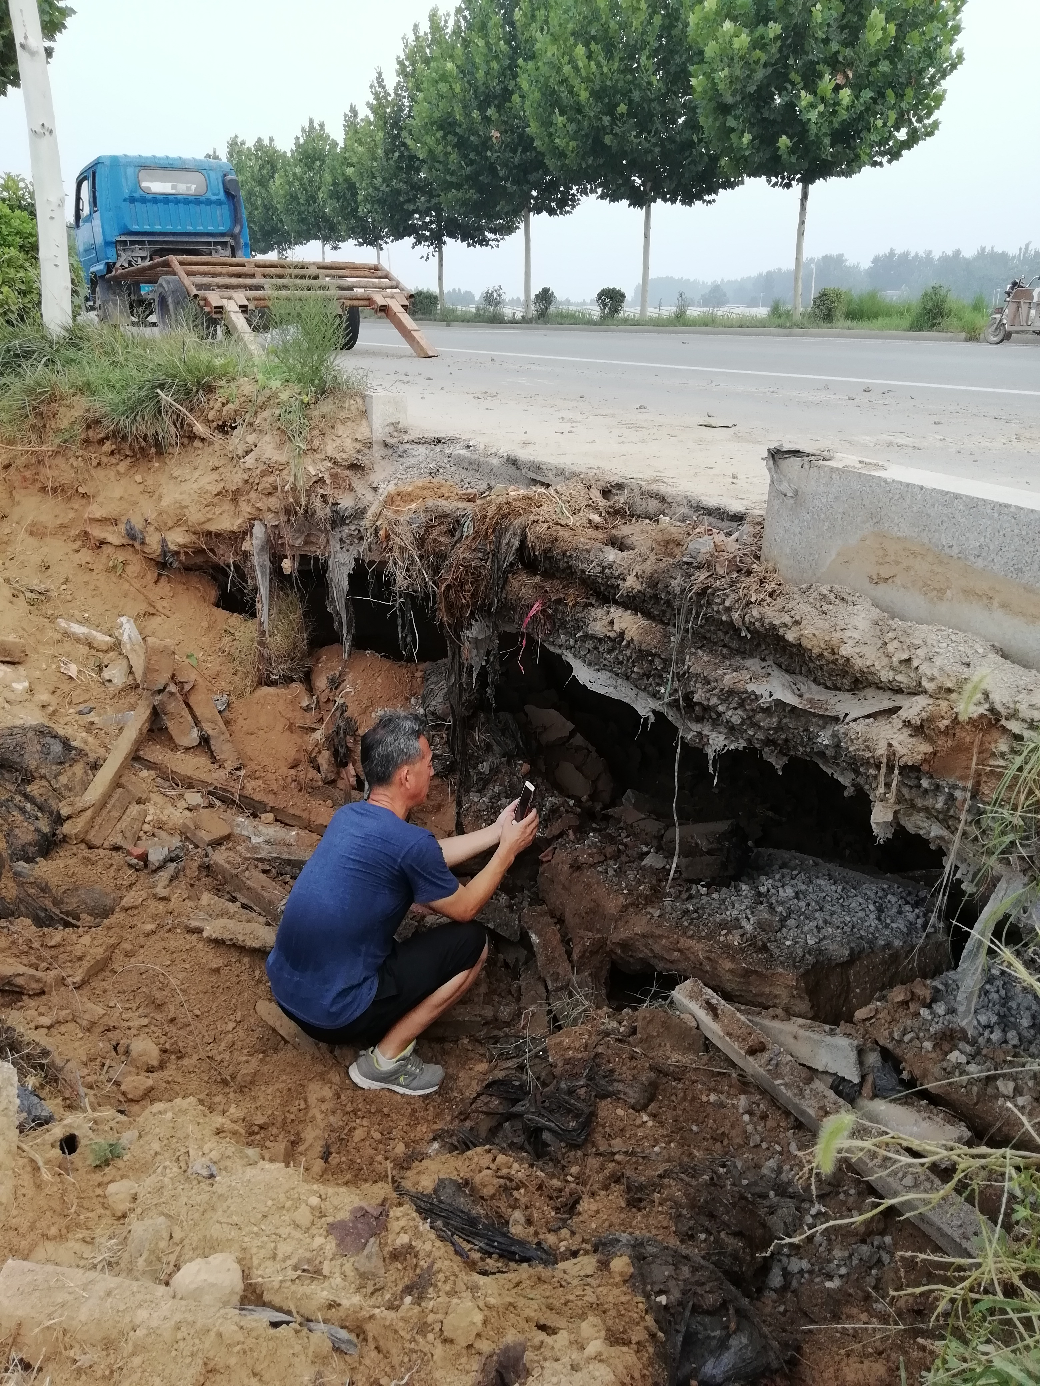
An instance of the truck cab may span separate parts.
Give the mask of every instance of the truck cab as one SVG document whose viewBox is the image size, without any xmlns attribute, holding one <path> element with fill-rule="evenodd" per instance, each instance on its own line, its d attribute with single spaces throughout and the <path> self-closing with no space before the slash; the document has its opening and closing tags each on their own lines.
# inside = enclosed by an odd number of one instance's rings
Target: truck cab
<svg viewBox="0 0 1040 1386">
<path fill-rule="evenodd" d="M 150 305 L 150 286 L 105 283 L 109 273 L 172 255 L 250 258 L 250 249 L 242 195 L 233 168 L 227 162 L 209 158 L 111 155 L 98 157 L 79 172 L 75 183 L 74 220 L 77 251 L 87 280 L 89 298 L 104 321 L 146 316 Z"/>
</svg>

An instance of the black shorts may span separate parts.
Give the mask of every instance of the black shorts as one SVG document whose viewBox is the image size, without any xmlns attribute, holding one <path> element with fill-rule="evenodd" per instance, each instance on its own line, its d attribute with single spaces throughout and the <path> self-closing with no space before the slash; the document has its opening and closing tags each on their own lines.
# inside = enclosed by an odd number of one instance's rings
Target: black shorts
<svg viewBox="0 0 1040 1386">
<path fill-rule="evenodd" d="M 471 969 L 480 958 L 487 943 L 487 936 L 483 926 L 473 923 L 452 923 L 425 931 L 395 944 L 379 970 L 377 991 L 368 1008 L 348 1024 L 335 1029 L 326 1029 L 310 1024 L 282 1008 L 303 1031 L 318 1042 L 334 1045 L 349 1044 L 375 1044 L 405 1015 L 451 979 Z"/>
</svg>

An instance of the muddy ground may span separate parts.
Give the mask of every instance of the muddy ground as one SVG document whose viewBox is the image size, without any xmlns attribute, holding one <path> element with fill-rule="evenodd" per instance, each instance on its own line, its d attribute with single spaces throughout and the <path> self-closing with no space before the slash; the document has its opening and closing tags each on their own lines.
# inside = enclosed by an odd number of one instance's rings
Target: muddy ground
<svg viewBox="0 0 1040 1386">
<path fill-rule="evenodd" d="M 987 1077 L 977 1060 L 1018 1069 L 1031 1054 L 1031 1017 L 1022 1013 L 963 1036 L 933 1000 L 951 957 L 950 928 L 929 894 L 967 793 L 981 789 L 949 705 L 971 662 L 971 642 L 869 616 L 885 638 L 865 639 L 865 603 L 830 593 L 809 613 L 741 560 L 733 530 L 690 514 L 669 523 L 627 512 L 597 489 L 539 491 L 517 566 L 500 597 L 501 638 L 488 644 L 465 609 L 470 655 L 458 685 L 444 597 L 501 560 L 494 546 L 426 595 L 388 587 L 387 570 L 406 578 L 396 525 L 404 513 L 429 574 L 439 529 L 480 496 L 455 454 L 418 490 L 409 452 L 370 454 L 359 410 L 325 420 L 292 480 L 286 456 L 256 424 L 217 404 L 204 423 L 222 437 L 161 458 L 128 456 L 101 436 L 31 454 L 5 452 L 0 497 L 0 633 L 25 641 L 25 662 L 5 666 L 1 732 L 47 726 L 64 738 L 61 767 L 2 770 L 8 789 L 30 780 L 43 818 L 8 829 L 0 935 L 5 1050 L 57 1119 L 23 1135 L 0 1246 L 3 1256 L 165 1285 L 185 1263 L 225 1251 L 242 1267 L 243 1301 L 343 1327 L 361 1347 L 349 1358 L 304 1327 L 222 1326 L 216 1340 L 192 1332 L 52 1334 L 44 1366 L 54 1382 L 122 1380 L 428 1382 L 519 1381 L 504 1346 L 523 1340 L 530 1380 L 596 1384 L 669 1381 L 686 1321 L 758 1345 L 743 1367 L 709 1379 L 879 1386 L 924 1367 L 938 1329 L 897 1291 L 931 1272 L 914 1258 L 932 1249 L 919 1230 L 889 1214 L 848 1223 L 871 1208 L 870 1190 L 848 1172 L 811 1183 L 808 1133 L 663 1003 L 677 979 L 695 974 L 739 1003 L 832 1021 L 888 1056 L 904 1088 L 927 1079 L 927 1060 L 968 1068 L 942 1089 L 981 1136 L 1013 1099 L 1031 1113 L 1033 1079 Z M 424 707 L 439 771 L 421 820 L 439 835 L 488 822 L 530 773 L 538 782 L 542 832 L 485 912 L 493 949 L 482 983 L 424 1046 L 449 1075 L 437 1096 L 417 1103 L 353 1088 L 342 1053 L 298 1049 L 256 1013 L 269 995 L 261 952 L 201 936 L 203 896 L 231 903 L 215 855 L 262 874 L 275 901 L 284 897 L 313 837 L 339 805 L 359 796 L 355 741 L 381 707 Z M 47 837 L 59 800 L 82 792 L 141 696 L 132 678 L 115 687 L 102 674 L 112 660 L 59 630 L 58 618 L 112 633 L 126 614 L 145 636 L 168 641 L 218 696 L 242 768 L 222 770 L 204 745 L 183 751 L 156 725 L 121 784 L 143 811 L 137 848 L 157 848 L 150 868 L 125 850 Z M 679 764 L 667 701 L 668 651 L 655 644 L 669 573 L 704 535 L 712 557 L 701 619 L 716 634 L 679 661 L 701 661 L 700 701 Z M 311 643 L 290 682 L 252 688 L 257 599 L 249 532 L 259 518 L 270 536 L 275 580 L 299 592 Z M 383 560 L 351 574 L 355 647 L 344 665 L 321 564 L 330 524 L 363 506 Z M 433 1231 L 403 1190 L 445 1197 L 537 1253 L 516 1263 Z M 1010 713 L 1035 699 L 1034 675 L 998 668 L 970 746 L 998 744 Z M 902 753 L 905 819 L 876 815 L 878 746 Z M 782 666 L 784 641 L 802 651 L 779 696 L 745 717 L 746 689 Z M 328 1228 L 379 1207 L 372 1238 L 345 1253 Z M 598 660 L 614 681 L 571 677 L 599 643 L 624 644 L 627 662 Z M 818 702 L 866 688 L 876 701 L 838 719 Z M 689 849 L 682 825 L 722 821 L 729 835 Z M 198 842 L 204 811 L 222 814 L 231 835 L 219 847 Z M 413 474 L 373 512 L 377 490 L 405 468 Z M 11 1339 L 17 1370 L 35 1367 L 29 1344 Z M 560 576 L 563 552 L 587 555 L 572 577 Z M 848 676 L 870 647 L 873 679 Z M 735 594 L 744 636 L 728 648 Z M 614 572 L 592 562 L 608 537 Z"/>
</svg>

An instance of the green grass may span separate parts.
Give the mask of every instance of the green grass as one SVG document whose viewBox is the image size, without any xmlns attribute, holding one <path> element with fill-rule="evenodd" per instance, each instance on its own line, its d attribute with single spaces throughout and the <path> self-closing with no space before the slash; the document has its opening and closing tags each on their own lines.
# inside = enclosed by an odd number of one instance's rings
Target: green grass
<svg viewBox="0 0 1040 1386">
<path fill-rule="evenodd" d="M 334 359 L 342 344 L 342 321 L 331 298 L 301 294 L 281 296 L 270 308 L 275 335 L 270 350 L 255 357 L 235 336 L 212 341 L 189 330 L 161 333 L 79 322 L 55 339 L 36 318 L 0 327 L 0 429 L 9 436 L 22 434 L 40 422 L 48 408 L 63 400 L 83 399 L 88 418 L 131 445 L 166 450 L 176 445 L 212 391 L 238 381 L 252 381 L 257 398 L 273 393 L 282 429 L 297 455 L 305 448 L 309 407 L 333 392 L 357 388 L 357 381 L 338 372 Z"/>
<path fill-rule="evenodd" d="M 88 1149 L 88 1155 L 90 1163 L 94 1168 L 105 1168 L 113 1161 L 122 1157 L 125 1153 L 123 1145 L 118 1141 L 97 1140 L 91 1143 Z"/>
<path fill-rule="evenodd" d="M 957 299 L 941 286 L 934 286 L 915 300 L 892 303 L 875 290 L 855 295 L 849 291 L 825 288 L 817 292 L 815 303 L 795 321 L 791 308 L 776 300 L 767 316 L 729 313 L 693 308 L 681 308 L 642 320 L 635 316 L 604 318 L 596 311 L 554 305 L 538 323 L 625 328 L 652 327 L 663 330 L 682 330 L 692 328 L 739 329 L 775 327 L 803 330 L 824 328 L 887 331 L 941 331 L 962 332 L 970 341 L 980 340 L 990 312 L 981 294 L 970 304 Z M 510 322 L 501 312 L 446 307 L 440 313 L 425 295 L 422 304 L 422 319 L 444 322 L 493 323 Z"/>
</svg>

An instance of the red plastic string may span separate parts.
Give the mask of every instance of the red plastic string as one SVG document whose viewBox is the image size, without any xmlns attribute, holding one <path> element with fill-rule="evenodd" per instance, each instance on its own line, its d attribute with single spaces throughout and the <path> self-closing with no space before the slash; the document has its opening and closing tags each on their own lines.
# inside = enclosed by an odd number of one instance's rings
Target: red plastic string
<svg viewBox="0 0 1040 1386">
<path fill-rule="evenodd" d="M 537 599 L 528 612 L 522 624 L 521 632 L 522 636 L 522 640 L 520 649 L 518 653 L 518 665 L 522 673 L 524 672 L 522 662 L 522 656 L 526 647 L 526 631 L 529 624 L 542 608 L 543 604 L 542 599 Z"/>
</svg>

